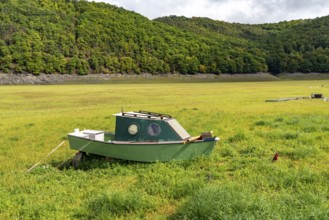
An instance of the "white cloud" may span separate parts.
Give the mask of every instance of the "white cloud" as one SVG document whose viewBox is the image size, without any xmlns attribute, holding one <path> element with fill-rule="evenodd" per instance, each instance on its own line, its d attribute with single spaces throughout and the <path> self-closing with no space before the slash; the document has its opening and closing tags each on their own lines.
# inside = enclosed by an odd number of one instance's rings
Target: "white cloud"
<svg viewBox="0 0 329 220">
<path fill-rule="evenodd" d="M 329 15 L 329 0 L 243 0 L 164 0 L 160 1 L 156 0 L 96 0 L 119 6 L 124 8 L 141 14 L 151 19 L 159 17 L 173 15 L 191 17 L 206 17 L 217 20 L 222 20 L 230 22 L 249 23 L 264 23 L 277 22 L 287 20 L 312 18 Z"/>
</svg>

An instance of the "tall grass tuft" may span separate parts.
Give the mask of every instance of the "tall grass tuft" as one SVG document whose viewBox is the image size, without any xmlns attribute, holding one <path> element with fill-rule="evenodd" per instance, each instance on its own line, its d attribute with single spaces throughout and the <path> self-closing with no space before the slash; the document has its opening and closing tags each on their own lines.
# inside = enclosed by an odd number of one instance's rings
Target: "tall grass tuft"
<svg viewBox="0 0 329 220">
<path fill-rule="evenodd" d="M 155 170 L 151 172 L 143 173 L 138 174 L 138 182 L 136 183 L 138 187 L 147 186 L 145 190 L 148 194 L 156 196 L 160 196 L 164 198 L 173 199 L 178 199 L 190 194 L 204 186 L 204 179 L 200 178 L 196 178 L 196 177 L 193 173 L 187 172 L 183 169 L 179 168 L 175 168 L 159 164 Z"/>
<path fill-rule="evenodd" d="M 237 133 L 229 138 L 228 141 L 232 143 L 235 142 L 239 142 L 247 140 L 247 137 L 245 133 L 240 131 L 240 132 Z"/>
<path fill-rule="evenodd" d="M 179 209 L 176 214 L 172 216 L 172 219 L 251 219 L 249 218 L 258 219 L 262 219 L 270 217 L 274 217 L 274 213 L 271 215 L 271 209 L 261 196 L 255 194 L 250 190 L 242 185 L 237 185 L 233 184 L 228 186 L 219 186 L 206 188 L 198 191 L 181 207 Z"/>
<path fill-rule="evenodd" d="M 296 144 L 296 146 L 292 148 L 293 147 L 287 147 L 283 149 L 282 150 L 282 154 L 288 157 L 293 160 L 299 160 L 309 158 L 315 158 L 319 156 L 321 152 L 321 151 L 318 147 L 314 146 L 309 146 L 298 144 Z"/>
<path fill-rule="evenodd" d="M 326 207 L 325 202 L 326 198 L 322 196 L 320 197 L 316 196 L 316 193 L 305 190 L 297 190 L 297 194 L 292 196 L 291 191 L 282 190 L 274 193 L 271 195 L 265 196 L 264 192 L 257 191 L 248 185 L 248 183 L 238 185 L 238 184 L 231 183 L 231 184 L 224 186 L 212 186 L 198 191 L 189 198 L 178 210 L 175 214 L 171 216 L 171 219 L 327 219 L 329 216 L 329 211 Z M 309 185 L 309 175 L 306 171 L 302 171 L 302 181 Z M 313 176 L 311 181 L 314 181 Z"/>
<path fill-rule="evenodd" d="M 131 192 L 120 192 L 104 193 L 100 195 L 95 198 L 91 198 L 86 208 L 77 213 L 76 217 L 82 218 L 93 219 L 108 219 L 112 218 L 129 216 L 131 213 L 135 213 L 135 215 L 141 212 L 150 211 L 155 209 L 156 205 L 155 200 L 151 197 L 144 193 L 138 192 Z"/>
<path fill-rule="evenodd" d="M 236 152 L 232 147 L 228 146 L 223 146 L 219 149 L 219 153 L 221 157 L 233 157 L 236 153 Z"/>
</svg>

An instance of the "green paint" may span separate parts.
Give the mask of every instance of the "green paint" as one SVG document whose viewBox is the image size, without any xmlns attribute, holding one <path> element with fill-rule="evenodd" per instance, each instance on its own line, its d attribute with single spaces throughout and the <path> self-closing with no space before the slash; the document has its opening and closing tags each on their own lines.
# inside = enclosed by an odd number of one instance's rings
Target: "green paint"
<svg viewBox="0 0 329 220">
<path fill-rule="evenodd" d="M 115 158 L 127 160 L 151 162 L 159 161 L 182 160 L 188 160 L 201 155 L 209 155 L 213 149 L 216 141 L 215 138 L 207 138 L 200 140 L 196 140 L 186 143 L 186 140 L 190 140 L 190 136 L 178 122 L 170 116 L 158 113 L 154 113 L 143 111 L 137 112 L 116 113 L 116 124 L 115 133 L 88 130 L 82 131 L 76 130 L 75 132 L 68 135 L 71 148 L 79 151 L 89 153 Z"/>
<path fill-rule="evenodd" d="M 202 141 L 185 144 L 183 142 L 171 143 L 137 143 L 139 142 L 131 143 L 121 143 L 119 144 L 111 142 L 94 141 L 86 138 L 82 138 L 74 136 L 69 135 L 68 137 L 71 149 L 73 149 L 89 153 L 120 159 L 138 161 L 152 162 L 159 161 L 182 160 L 188 160 L 196 157 L 202 155 L 209 155 L 212 151 L 214 147 L 215 143 L 215 139 L 211 139 L 208 141 Z"/>
<path fill-rule="evenodd" d="M 116 116 L 115 140 L 120 141 L 176 141 L 183 140 L 179 136 L 167 122 L 166 120 L 156 119 L 141 118 L 137 118 L 122 116 Z M 151 124 L 156 124 L 160 126 L 161 133 L 157 136 L 152 136 L 148 134 L 148 129 Z M 128 127 L 132 124 L 136 124 L 138 127 L 138 131 L 136 135 L 132 135 L 128 133 Z"/>
</svg>

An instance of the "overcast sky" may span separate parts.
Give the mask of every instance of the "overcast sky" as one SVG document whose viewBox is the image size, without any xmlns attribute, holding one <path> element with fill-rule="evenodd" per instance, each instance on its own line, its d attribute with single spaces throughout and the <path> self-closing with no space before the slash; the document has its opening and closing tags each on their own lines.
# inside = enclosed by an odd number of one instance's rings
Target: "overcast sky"
<svg viewBox="0 0 329 220">
<path fill-rule="evenodd" d="M 112 4 L 143 15 L 151 19 L 159 17 L 173 15 L 191 17 L 207 17 L 212 19 L 230 22 L 249 23 L 272 23 L 287 20 L 302 19 L 319 17 L 329 15 L 329 0 L 93 0 L 97 2 L 104 2 Z"/>
</svg>

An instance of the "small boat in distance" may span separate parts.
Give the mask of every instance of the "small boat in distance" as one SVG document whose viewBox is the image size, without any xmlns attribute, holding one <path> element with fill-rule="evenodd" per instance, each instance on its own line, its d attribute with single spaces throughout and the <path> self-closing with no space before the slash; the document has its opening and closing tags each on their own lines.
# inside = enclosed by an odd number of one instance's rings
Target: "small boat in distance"
<svg viewBox="0 0 329 220">
<path fill-rule="evenodd" d="M 132 112 L 123 112 L 115 114 L 116 120 L 115 132 L 109 132 L 97 130 L 83 130 L 75 129 L 74 132 L 68 134 L 68 138 L 71 149 L 79 150 L 73 161 L 73 165 L 77 166 L 84 155 L 93 154 L 107 157 L 117 159 L 148 162 L 179 160 L 188 160 L 201 155 L 209 155 L 212 151 L 216 142 L 220 140 L 217 136 L 212 136 L 212 132 L 205 132 L 195 137 L 191 137 L 187 131 L 179 124 L 179 122 L 170 115 L 140 110 Z"/>
</svg>

